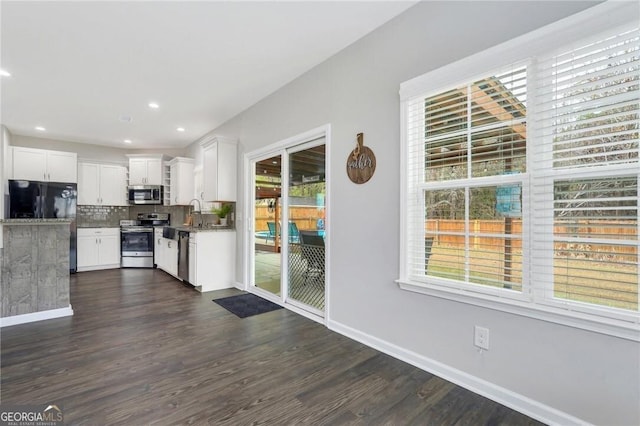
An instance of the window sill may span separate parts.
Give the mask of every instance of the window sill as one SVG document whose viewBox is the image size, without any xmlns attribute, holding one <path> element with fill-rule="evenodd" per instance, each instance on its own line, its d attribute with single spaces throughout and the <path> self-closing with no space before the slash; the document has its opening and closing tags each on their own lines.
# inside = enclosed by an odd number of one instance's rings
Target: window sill
<svg viewBox="0 0 640 426">
<path fill-rule="evenodd" d="M 424 283 L 417 283 L 399 279 L 395 281 L 401 289 L 430 296 L 454 301 L 540 320 L 617 337 L 633 341 L 640 342 L 640 324 L 636 322 L 618 320 L 546 305 L 472 292 L 466 290 L 445 288 Z"/>
</svg>

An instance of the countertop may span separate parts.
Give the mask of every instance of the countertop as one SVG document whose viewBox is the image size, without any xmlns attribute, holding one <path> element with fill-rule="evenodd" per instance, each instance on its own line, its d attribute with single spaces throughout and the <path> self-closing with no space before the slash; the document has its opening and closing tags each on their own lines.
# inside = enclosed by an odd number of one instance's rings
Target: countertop
<svg viewBox="0 0 640 426">
<path fill-rule="evenodd" d="M 200 228 L 196 226 L 197 227 L 185 226 L 170 226 L 176 229 L 176 231 L 186 231 L 195 233 L 206 232 L 235 231 L 235 228 L 231 228 L 226 226 L 213 226 Z"/>
<path fill-rule="evenodd" d="M 73 219 L 65 218 L 60 219 L 56 218 L 50 218 L 46 219 L 38 218 L 34 218 L 18 219 L 12 218 L 14 219 L 0 219 L 0 225 L 54 225 L 58 224 L 62 225 L 71 223 Z"/>
</svg>

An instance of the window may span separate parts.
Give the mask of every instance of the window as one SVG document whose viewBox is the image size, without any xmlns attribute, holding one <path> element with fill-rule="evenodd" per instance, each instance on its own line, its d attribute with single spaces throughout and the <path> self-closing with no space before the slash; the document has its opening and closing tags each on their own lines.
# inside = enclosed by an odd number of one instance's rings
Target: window
<svg viewBox="0 0 640 426">
<path fill-rule="evenodd" d="M 640 33 L 636 23 L 612 29 L 601 21 L 602 33 L 579 31 L 559 50 L 554 32 L 583 26 L 585 19 L 598 20 L 598 12 L 583 13 L 573 24 L 571 18 L 539 33 L 535 33 L 402 84 L 401 90 L 403 119 L 403 224 L 400 284 L 402 288 L 483 304 L 491 302 L 525 310 L 565 315 L 592 323 L 612 323 L 628 330 L 638 330 L 640 305 L 638 298 L 639 229 L 638 220 L 640 161 Z M 469 69 L 482 72 L 471 76 Z"/>
</svg>

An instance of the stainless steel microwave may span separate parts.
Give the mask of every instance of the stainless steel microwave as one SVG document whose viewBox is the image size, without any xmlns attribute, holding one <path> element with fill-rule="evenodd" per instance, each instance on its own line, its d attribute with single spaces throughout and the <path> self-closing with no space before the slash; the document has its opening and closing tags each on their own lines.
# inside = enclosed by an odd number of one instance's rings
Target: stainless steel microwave
<svg viewBox="0 0 640 426">
<path fill-rule="evenodd" d="M 139 185 L 135 186 L 128 186 L 128 199 L 130 204 L 162 204 L 162 185 Z"/>
</svg>

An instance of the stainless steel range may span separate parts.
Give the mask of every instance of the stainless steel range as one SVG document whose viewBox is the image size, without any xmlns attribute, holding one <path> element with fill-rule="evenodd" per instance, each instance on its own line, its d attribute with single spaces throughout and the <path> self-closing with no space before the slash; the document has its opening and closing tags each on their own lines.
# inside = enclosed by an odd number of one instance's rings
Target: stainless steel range
<svg viewBox="0 0 640 426">
<path fill-rule="evenodd" d="M 135 220 L 120 220 L 121 236 L 121 267 L 153 268 L 154 262 L 154 245 L 153 226 L 168 226 L 170 223 L 170 215 L 167 213 L 150 213 L 146 214 L 140 213 Z"/>
</svg>

